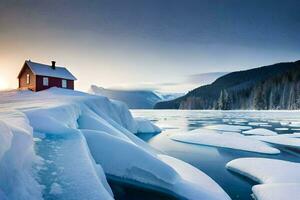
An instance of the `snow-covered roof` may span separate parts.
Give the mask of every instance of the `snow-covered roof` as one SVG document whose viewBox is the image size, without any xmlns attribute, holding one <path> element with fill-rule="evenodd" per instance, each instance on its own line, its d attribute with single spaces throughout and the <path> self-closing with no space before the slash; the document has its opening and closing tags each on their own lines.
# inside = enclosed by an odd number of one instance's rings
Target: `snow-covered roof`
<svg viewBox="0 0 300 200">
<path fill-rule="evenodd" d="M 75 76 L 74 76 L 64 67 L 55 66 L 55 69 L 52 69 L 51 65 L 47 65 L 30 61 L 24 61 L 35 75 L 46 76 L 59 78 L 71 80 L 77 80 Z"/>
</svg>

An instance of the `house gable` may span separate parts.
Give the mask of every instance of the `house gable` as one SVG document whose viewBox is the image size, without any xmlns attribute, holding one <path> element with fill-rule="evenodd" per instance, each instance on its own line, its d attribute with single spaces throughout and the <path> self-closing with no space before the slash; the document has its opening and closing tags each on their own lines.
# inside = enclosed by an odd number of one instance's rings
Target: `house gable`
<svg viewBox="0 0 300 200">
<path fill-rule="evenodd" d="M 24 73 L 24 69 L 25 70 L 28 68 L 31 72 L 33 74 L 32 70 L 30 68 L 27 64 L 26 62 L 25 62 L 22 67 L 17 77 L 18 78 L 22 77 L 20 76 Z"/>
<path fill-rule="evenodd" d="M 26 63 L 25 62 L 18 76 L 19 82 L 19 88 L 22 89 L 27 89 L 35 91 L 36 89 L 36 77 L 32 71 Z"/>
</svg>

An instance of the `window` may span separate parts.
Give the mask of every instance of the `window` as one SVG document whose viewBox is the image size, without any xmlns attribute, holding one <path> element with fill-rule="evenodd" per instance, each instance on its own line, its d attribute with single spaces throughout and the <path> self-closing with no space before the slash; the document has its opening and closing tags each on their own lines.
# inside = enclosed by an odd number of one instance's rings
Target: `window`
<svg viewBox="0 0 300 200">
<path fill-rule="evenodd" d="M 27 74 L 26 79 L 27 77 L 26 82 L 28 84 L 30 84 L 30 74 Z"/>
<path fill-rule="evenodd" d="M 43 77 L 43 86 L 48 86 L 49 85 L 49 81 L 48 77 Z"/>
<path fill-rule="evenodd" d="M 67 80 L 62 80 L 62 88 L 67 88 Z"/>
</svg>

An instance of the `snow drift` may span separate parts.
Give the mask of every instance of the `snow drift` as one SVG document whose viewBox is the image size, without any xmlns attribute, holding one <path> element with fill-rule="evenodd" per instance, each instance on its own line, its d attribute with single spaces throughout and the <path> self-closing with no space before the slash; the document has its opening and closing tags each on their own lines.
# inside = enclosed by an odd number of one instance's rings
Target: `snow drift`
<svg viewBox="0 0 300 200">
<path fill-rule="evenodd" d="M 0 199 L 8 200 L 13 199 L 23 200 L 32 199 L 42 199 L 41 192 L 42 188 L 35 179 L 35 175 L 32 170 L 33 165 L 37 164 L 40 160 L 36 155 L 34 151 L 33 145 L 34 145 L 32 133 L 32 128 L 28 124 L 28 120 L 24 115 L 15 113 L 6 113 L 4 117 L 1 112 L 0 119 Z"/>
<path fill-rule="evenodd" d="M 113 199 L 113 195 L 104 174 L 117 177 L 121 180 L 129 180 L 141 184 L 166 191 L 188 199 L 230 199 L 228 195 L 211 179 L 206 175 L 188 164 L 178 160 L 161 154 L 133 134 L 140 132 L 159 132 L 158 128 L 145 120 L 134 120 L 126 106 L 119 102 L 110 100 L 105 97 L 90 95 L 84 93 L 68 90 L 53 88 L 46 91 L 35 93 L 29 91 L 19 92 L 7 92 L 1 94 L 0 130 L 0 195 L 1 199 L 38 199 L 42 197 L 60 199 Z M 34 141 L 33 134 L 36 138 L 36 150 L 34 150 Z"/>
</svg>

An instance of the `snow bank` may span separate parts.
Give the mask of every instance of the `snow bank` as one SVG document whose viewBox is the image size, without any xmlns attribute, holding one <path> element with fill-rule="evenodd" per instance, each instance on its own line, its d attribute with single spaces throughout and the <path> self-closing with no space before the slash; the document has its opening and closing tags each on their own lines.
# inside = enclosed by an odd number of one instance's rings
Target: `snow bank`
<svg viewBox="0 0 300 200">
<path fill-rule="evenodd" d="M 222 131 L 235 132 L 239 132 L 244 130 L 248 130 L 252 128 L 250 126 L 246 126 L 230 125 L 223 124 L 220 124 L 216 125 L 206 126 L 205 128 L 209 129 Z"/>
<path fill-rule="evenodd" d="M 42 188 L 35 179 L 35 176 L 32 170 L 33 166 L 39 163 L 40 159 L 36 155 L 33 148 L 33 143 L 32 130 L 28 123 L 28 121 L 26 117 L 20 113 L 8 112 L 10 113 L 0 113 L 0 199 L 15 199 L 22 200 L 31 199 L 35 200 L 42 199 Z"/>
<path fill-rule="evenodd" d="M 226 166 L 229 170 L 233 171 L 247 177 L 263 185 L 257 185 L 252 188 L 255 198 L 259 200 L 270 200 L 293 199 L 297 199 L 300 195 L 300 164 L 292 162 L 272 159 L 262 158 L 240 158 L 229 162 Z"/>
<path fill-rule="evenodd" d="M 82 130 L 86 138 L 93 157 L 98 164 L 100 162 L 106 173 L 113 176 L 117 176 L 125 180 L 133 180 L 153 187 L 160 188 L 173 192 L 178 195 L 191 199 L 197 199 L 201 198 L 206 199 L 230 199 L 224 191 L 213 181 L 206 175 L 200 171 L 185 163 L 176 159 L 159 154 L 155 155 L 127 141 L 125 141 L 107 133 L 93 130 Z M 117 146 L 118 151 L 114 150 Z"/>
<path fill-rule="evenodd" d="M 188 193 L 188 199 L 221 199 L 225 200 L 230 198 L 212 179 L 202 172 L 191 165 L 180 160 L 172 157 L 160 154 L 162 155 L 158 155 L 161 160 L 171 166 L 181 176 L 173 186 L 173 190 L 177 191 L 182 196 L 186 196 Z M 201 191 L 201 193 L 198 192 Z"/>
<path fill-rule="evenodd" d="M 26 91 L 1 95 L 1 103 L 8 109 L 17 110 L 28 120 L 18 124 L 17 118 L 13 116 L 10 121 L 16 126 L 10 128 L 0 123 L 0 128 L 6 130 L 0 133 L 1 143 L 0 152 L 0 164 L 4 163 L 6 157 L 16 162 L 28 162 L 32 165 L 35 156 L 32 133 L 40 138 L 36 140 L 38 144 L 37 153 L 45 159 L 45 164 L 38 168 L 39 175 L 38 179 L 45 187 L 44 196 L 48 198 L 63 199 L 112 199 L 113 195 L 105 177 L 104 173 L 124 181 L 129 180 L 159 189 L 164 189 L 181 197 L 189 199 L 230 199 L 226 193 L 213 181 L 206 175 L 200 171 L 181 161 L 162 155 L 133 134 L 140 132 L 157 132 L 159 129 L 146 120 L 134 120 L 125 105 L 119 102 L 110 100 L 104 97 L 91 95 L 75 91 L 54 88 L 36 93 Z M 10 162 L 13 170 L 17 168 L 28 176 L 24 178 L 24 183 L 14 183 L 20 180 L 20 174 L 16 173 L 8 177 L 5 174 L 10 174 L 10 169 L 5 166 L 5 173 L 0 173 L 0 195 L 12 200 L 24 195 L 24 199 L 39 199 L 41 195 L 41 190 L 33 175 L 29 174 L 32 170 L 24 171 L 24 164 Z M 17 141 L 23 144 L 17 144 L 19 151 L 8 154 L 14 145 L 15 136 L 21 137 Z M 180 171 L 176 165 L 182 166 Z M 8 113 L 1 113 L 6 117 Z M 12 187 L 16 184 L 20 187 Z M 26 194 L 31 194 L 30 198 Z"/>
<path fill-rule="evenodd" d="M 118 116 L 120 117 L 120 125 L 121 125 L 128 130 L 133 133 L 137 133 L 138 132 L 137 127 L 137 123 L 135 119 L 133 119 L 132 115 L 127 105 L 121 102 L 114 100 L 110 100 L 114 105 Z"/>
<path fill-rule="evenodd" d="M 241 132 L 246 135 L 262 135 L 264 136 L 277 135 L 277 133 L 273 131 L 267 129 L 261 128 L 258 128 L 254 129 Z"/>
<path fill-rule="evenodd" d="M 135 118 L 135 120 L 137 123 L 137 132 L 140 133 L 160 133 L 161 131 L 161 129 L 152 123 L 148 120 L 143 118 Z"/>
<path fill-rule="evenodd" d="M 227 134 L 226 132 L 222 134 L 219 132 L 212 130 L 206 129 L 200 128 L 202 129 L 197 129 L 189 132 L 185 134 L 180 134 L 172 135 L 171 138 L 176 141 L 184 142 L 188 143 L 205 145 L 221 147 L 247 151 L 269 154 L 277 154 L 281 152 L 279 150 L 272 147 L 263 142 L 250 139 L 238 133 L 231 133 Z"/>
<path fill-rule="evenodd" d="M 0 159 L 1 161 L 3 156 L 11 146 L 13 135 L 13 134 L 7 125 L 2 121 L 0 121 L 0 133 L 1 131 L 0 138 L 0 145 L 1 143 L 0 148 Z"/>
<path fill-rule="evenodd" d="M 89 147 L 92 155 L 96 162 L 101 164 L 105 172 L 108 174 L 120 177 L 126 179 L 130 179 L 138 181 L 144 183 L 148 183 L 154 185 L 173 184 L 176 179 L 176 174 L 174 170 L 169 166 L 163 163 L 154 155 L 148 152 L 142 148 L 136 145 L 131 142 L 126 141 L 117 137 L 104 132 L 92 130 L 82 130 L 82 132 L 86 138 Z"/>
</svg>

